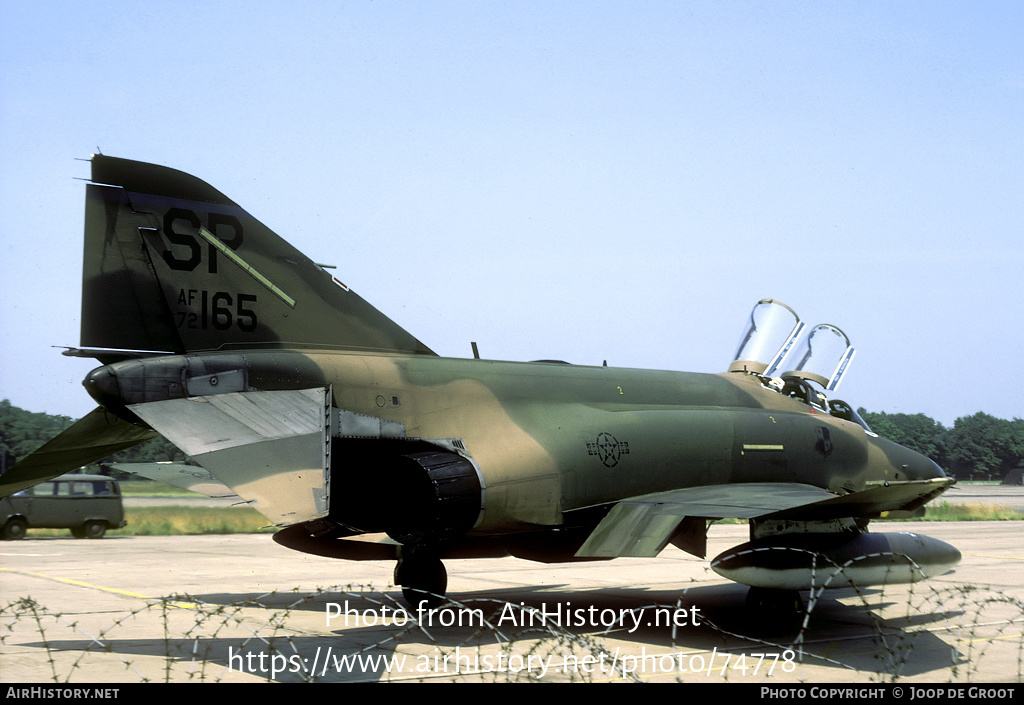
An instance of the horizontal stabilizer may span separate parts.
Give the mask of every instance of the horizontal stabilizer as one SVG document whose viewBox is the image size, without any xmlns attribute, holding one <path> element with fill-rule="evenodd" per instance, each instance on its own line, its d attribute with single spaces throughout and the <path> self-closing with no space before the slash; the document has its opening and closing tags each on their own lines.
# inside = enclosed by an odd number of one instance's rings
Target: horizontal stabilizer
<svg viewBox="0 0 1024 705">
<path fill-rule="evenodd" d="M 145 478 L 215 498 L 238 497 L 231 489 L 213 477 L 205 468 L 192 464 L 177 462 L 154 462 L 152 463 L 114 463 L 107 466 L 111 469 L 136 475 Z"/>
<path fill-rule="evenodd" d="M 598 525 L 577 553 L 576 557 L 614 557 L 619 556 L 654 557 L 665 547 L 685 517 L 789 520 L 798 521 L 816 521 L 846 517 L 876 517 L 885 512 L 912 510 L 932 499 L 954 483 L 950 478 L 888 483 L 838 497 L 822 488 L 796 483 L 743 483 L 695 487 L 635 497 L 618 502 Z"/>
<path fill-rule="evenodd" d="M 306 390 L 256 391 L 177 399 L 131 405 L 130 409 L 274 524 L 292 524 L 326 516 L 329 508 L 330 392 L 326 387 Z"/>
<path fill-rule="evenodd" d="M 34 485 L 101 459 L 159 435 L 149 429 L 119 419 L 102 408 L 97 408 L 19 462 L 0 477 L 0 497 L 5 497 Z"/>
</svg>

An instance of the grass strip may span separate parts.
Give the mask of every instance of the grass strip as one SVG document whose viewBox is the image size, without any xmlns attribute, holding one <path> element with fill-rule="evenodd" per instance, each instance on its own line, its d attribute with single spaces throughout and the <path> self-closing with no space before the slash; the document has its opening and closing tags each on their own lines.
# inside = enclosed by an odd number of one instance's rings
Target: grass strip
<svg viewBox="0 0 1024 705">
<path fill-rule="evenodd" d="M 123 536 L 196 535 L 252 533 L 272 533 L 277 529 L 268 526 L 268 521 L 252 508 L 246 507 L 219 508 L 168 507 L 126 508 L 127 527 L 108 530 L 108 536 Z M 963 504 L 942 502 L 934 505 L 928 505 L 925 517 L 906 519 L 883 519 L 887 521 L 1024 521 L 1024 514 L 1005 506 L 977 502 Z M 71 536 L 67 529 L 30 529 L 30 536 Z M 723 520 L 724 524 L 745 523 L 745 520 Z"/>
</svg>

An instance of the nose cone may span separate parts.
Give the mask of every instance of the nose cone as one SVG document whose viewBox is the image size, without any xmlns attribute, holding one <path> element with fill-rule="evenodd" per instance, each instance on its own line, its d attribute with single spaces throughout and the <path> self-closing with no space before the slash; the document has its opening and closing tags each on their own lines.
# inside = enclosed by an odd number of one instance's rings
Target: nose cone
<svg viewBox="0 0 1024 705">
<path fill-rule="evenodd" d="M 881 437 L 877 437 L 871 441 L 881 451 L 884 457 L 883 463 L 875 463 L 887 465 L 883 479 L 892 481 L 921 480 L 943 478 L 947 476 L 939 465 L 924 455 Z"/>
<path fill-rule="evenodd" d="M 936 463 L 928 458 L 925 458 L 930 465 L 930 470 L 932 474 L 927 477 L 942 478 L 947 477 L 943 469 Z"/>
<path fill-rule="evenodd" d="M 920 480 L 940 478 L 945 478 L 946 474 L 940 466 L 925 455 L 901 447 L 905 454 L 902 459 L 902 467 L 910 480 Z"/>
</svg>

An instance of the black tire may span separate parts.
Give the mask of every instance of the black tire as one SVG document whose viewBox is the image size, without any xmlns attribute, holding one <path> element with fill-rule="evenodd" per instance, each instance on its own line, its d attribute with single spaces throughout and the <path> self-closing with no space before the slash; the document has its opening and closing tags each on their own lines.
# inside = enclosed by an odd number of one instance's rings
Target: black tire
<svg viewBox="0 0 1024 705">
<path fill-rule="evenodd" d="M 394 583 L 401 586 L 404 599 L 413 607 L 418 609 L 423 604 L 428 609 L 435 609 L 445 602 L 445 593 L 447 586 L 447 572 L 440 558 L 431 551 L 419 550 L 403 547 L 403 552 L 394 571 Z"/>
<path fill-rule="evenodd" d="M 802 598 L 798 591 L 752 587 L 748 590 L 746 602 L 748 608 L 762 612 L 774 613 L 792 617 L 797 615 L 802 616 L 804 609 Z"/>
<path fill-rule="evenodd" d="M 99 539 L 103 538 L 107 529 L 107 525 L 106 522 L 100 521 L 87 521 L 80 529 L 82 537 L 89 539 Z M 79 535 L 75 533 L 76 537 Z"/>
<path fill-rule="evenodd" d="M 18 518 L 12 518 L 7 521 L 2 530 L 2 538 L 5 540 L 20 540 L 25 537 L 27 529 L 27 523 L 24 519 Z"/>
<path fill-rule="evenodd" d="M 799 628 L 803 622 L 806 613 L 802 597 L 798 591 L 752 587 L 748 590 L 746 605 L 750 622 L 755 631 L 768 635 L 772 635 L 790 632 Z"/>
</svg>

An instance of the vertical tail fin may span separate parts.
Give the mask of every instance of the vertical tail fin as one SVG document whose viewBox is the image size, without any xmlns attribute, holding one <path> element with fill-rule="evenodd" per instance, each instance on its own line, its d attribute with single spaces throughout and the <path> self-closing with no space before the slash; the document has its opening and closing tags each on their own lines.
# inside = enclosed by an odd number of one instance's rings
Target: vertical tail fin
<svg viewBox="0 0 1024 705">
<path fill-rule="evenodd" d="M 92 184 L 87 185 L 81 343 L 85 347 L 175 352 L 262 347 L 303 347 L 433 354 L 428 348 L 214 188 L 192 176 L 166 167 L 99 155 L 92 156 Z"/>
</svg>

